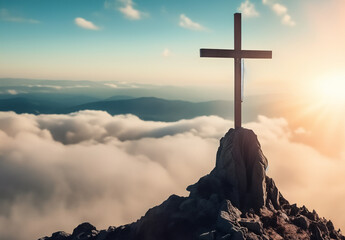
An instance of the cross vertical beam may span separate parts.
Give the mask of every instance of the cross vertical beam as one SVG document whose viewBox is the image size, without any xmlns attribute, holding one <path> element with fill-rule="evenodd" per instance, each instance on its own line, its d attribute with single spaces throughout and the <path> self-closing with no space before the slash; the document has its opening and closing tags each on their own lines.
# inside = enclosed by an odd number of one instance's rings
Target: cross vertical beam
<svg viewBox="0 0 345 240">
<path fill-rule="evenodd" d="M 241 128 L 241 123 L 242 115 L 241 106 L 242 102 L 241 97 L 241 65 L 241 58 L 237 56 L 234 60 L 234 92 L 234 101 L 234 112 L 235 128 Z M 241 43 L 241 14 L 239 13 L 235 13 L 234 16 L 234 50 L 239 52 L 242 50 Z"/>
</svg>

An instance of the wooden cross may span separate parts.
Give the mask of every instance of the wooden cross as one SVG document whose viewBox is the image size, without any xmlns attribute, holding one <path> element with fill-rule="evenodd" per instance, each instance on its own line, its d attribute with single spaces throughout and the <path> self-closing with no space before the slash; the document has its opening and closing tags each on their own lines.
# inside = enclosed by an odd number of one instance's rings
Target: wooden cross
<svg viewBox="0 0 345 240">
<path fill-rule="evenodd" d="M 234 58 L 234 68 L 235 66 L 234 75 L 234 89 L 235 87 L 234 96 L 234 108 L 235 124 L 235 128 L 241 128 L 241 101 L 242 103 L 241 96 L 241 71 L 242 63 L 241 58 L 261 58 L 272 59 L 272 51 L 243 50 L 242 51 L 241 44 L 241 13 L 234 13 L 234 50 L 220 49 L 200 49 L 200 57 L 205 57 L 228 58 Z"/>
</svg>

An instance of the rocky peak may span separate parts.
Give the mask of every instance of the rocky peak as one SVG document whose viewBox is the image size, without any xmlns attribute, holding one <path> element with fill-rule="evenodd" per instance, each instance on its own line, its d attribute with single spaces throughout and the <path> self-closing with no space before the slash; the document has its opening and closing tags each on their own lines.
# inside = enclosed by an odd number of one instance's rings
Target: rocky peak
<svg viewBox="0 0 345 240">
<path fill-rule="evenodd" d="M 254 240 L 273 239 L 310 239 L 314 240 L 331 239 L 340 239 L 345 240 L 340 231 L 335 229 L 332 222 L 318 216 L 315 211 L 310 212 L 305 206 L 298 208 L 296 204 L 290 205 L 277 188 L 273 180 L 265 175 L 268 162 L 262 151 L 257 137 L 252 130 L 242 128 L 240 129 L 230 129 L 221 140 L 217 153 L 215 168 L 207 175 L 203 177 L 196 183 L 186 188 L 190 193 L 188 197 L 183 197 L 172 195 L 160 205 L 148 210 L 144 216 L 134 223 L 116 227 L 110 227 L 106 230 L 97 231 L 90 223 L 84 223 L 78 226 L 71 235 L 64 232 L 56 232 L 50 237 L 41 238 L 41 240 L 127 240 L 188 240 L 192 239 L 209 240 L 231 239 L 238 240 L 250 239 Z"/>
<path fill-rule="evenodd" d="M 241 128 L 239 129 L 230 129 L 220 141 L 220 145 L 217 152 L 216 162 L 216 166 L 209 175 L 203 178 L 197 183 L 187 188 L 191 193 L 193 195 L 199 191 L 203 191 L 197 187 L 204 187 L 204 182 L 207 178 L 208 181 L 217 182 L 216 187 L 217 192 L 221 191 L 223 195 L 222 197 L 230 200 L 234 206 L 242 210 L 254 209 L 257 211 L 266 204 L 266 176 L 265 172 L 268 162 L 261 149 L 261 147 L 256 135 L 252 130 Z"/>
</svg>

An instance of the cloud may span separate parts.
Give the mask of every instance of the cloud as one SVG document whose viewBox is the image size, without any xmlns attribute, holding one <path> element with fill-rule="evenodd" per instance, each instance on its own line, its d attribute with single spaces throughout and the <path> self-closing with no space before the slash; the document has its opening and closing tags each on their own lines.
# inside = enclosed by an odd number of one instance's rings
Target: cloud
<svg viewBox="0 0 345 240">
<path fill-rule="evenodd" d="M 131 20 L 139 20 L 148 15 L 147 13 L 144 13 L 135 8 L 135 3 L 131 0 L 117 0 L 110 1 L 112 0 L 106 0 L 104 4 L 105 8 L 110 9 L 115 9 L 119 11 L 127 18 Z M 121 7 L 117 7 L 118 3 L 122 6 Z"/>
<path fill-rule="evenodd" d="M 243 15 L 245 17 L 254 17 L 259 16 L 259 14 L 256 10 L 254 4 L 252 3 L 248 0 L 245 0 L 247 1 L 241 3 L 240 8 L 239 6 L 238 11 L 240 11 Z"/>
<path fill-rule="evenodd" d="M 278 16 L 282 16 L 282 23 L 289 26 L 294 26 L 295 24 L 296 23 L 292 20 L 290 15 L 288 14 L 287 13 L 288 10 L 286 6 L 283 5 L 278 3 L 274 3 L 271 7 L 272 7 L 272 9 Z"/>
<path fill-rule="evenodd" d="M 286 14 L 285 14 L 282 19 L 282 23 L 289 26 L 294 26 L 296 25 L 295 21 L 292 20 L 290 15 Z"/>
<path fill-rule="evenodd" d="M 120 8 L 119 7 L 119 11 L 123 13 L 126 17 L 133 20 L 137 20 L 141 18 L 141 15 L 139 11 L 133 8 L 133 6 L 129 4 L 125 5 L 124 7 Z"/>
<path fill-rule="evenodd" d="M 64 89 L 79 88 L 90 88 L 90 86 L 88 85 L 77 85 L 67 86 L 51 85 L 34 84 L 29 84 L 31 85 L 27 85 L 27 87 L 32 88 L 50 88 L 58 90 Z"/>
<path fill-rule="evenodd" d="M 78 18 L 75 18 L 75 24 L 80 27 L 86 29 L 95 30 L 99 30 L 100 28 L 93 23 L 92 22 L 80 17 L 76 17 Z"/>
<path fill-rule="evenodd" d="M 172 53 L 168 48 L 165 48 L 162 53 L 162 56 L 165 57 L 169 57 L 173 54 Z"/>
<path fill-rule="evenodd" d="M 11 89 L 7 90 L 8 93 L 12 95 L 16 95 L 19 93 L 17 91 L 13 89 Z"/>
<path fill-rule="evenodd" d="M 104 85 L 109 87 L 112 88 L 118 88 L 118 85 L 117 85 L 113 83 L 104 83 Z"/>
<path fill-rule="evenodd" d="M 205 27 L 204 27 L 200 24 L 196 22 L 194 22 L 184 14 L 181 14 L 180 16 L 180 20 L 179 25 L 184 28 L 192 30 L 200 31 L 205 30 Z"/>
<path fill-rule="evenodd" d="M 41 22 L 39 21 L 34 19 L 26 18 L 21 17 L 12 15 L 7 9 L 3 8 L 1 9 L 0 10 L 0 19 L 3 21 L 23 23 L 27 23 L 36 24 Z"/>
<path fill-rule="evenodd" d="M 309 134 L 309 132 L 302 127 L 297 128 L 295 131 L 294 129 L 294 133 L 303 135 L 304 134 Z"/>
<path fill-rule="evenodd" d="M 63 88 L 62 86 L 52 85 L 45 85 L 38 84 L 34 85 L 28 85 L 28 87 L 33 88 L 51 88 L 59 90 Z"/>
<path fill-rule="evenodd" d="M 278 3 L 276 3 L 276 0 L 262 0 L 262 2 L 264 5 L 268 5 L 271 9 L 276 15 L 281 17 L 281 20 L 282 24 L 289 26 L 291 26 L 291 27 L 296 25 L 296 23 L 291 17 L 288 13 L 288 9 L 285 5 Z"/>
<path fill-rule="evenodd" d="M 216 116 L 205 116 L 174 122 L 160 122 L 144 121 L 133 115 L 123 115 L 113 116 L 101 111 L 83 111 L 66 115 L 44 115 L 16 114 L 12 112 L 0 112 L 0 239 L 16 240 L 35 239 L 61 229 L 71 232 L 80 222 L 88 221 L 100 228 L 106 228 L 110 225 L 119 225 L 134 221 L 145 213 L 147 209 L 162 202 L 171 194 L 186 195 L 185 187 L 196 181 L 214 167 L 219 140 L 233 123 Z M 345 166 L 344 162 L 322 156 L 318 151 L 306 145 L 292 141 L 294 133 L 284 118 L 271 119 L 260 115 L 257 121 L 244 125 L 254 130 L 258 136 L 269 162 L 268 174 L 274 178 L 280 190 L 290 201 L 316 209 L 321 216 L 332 218 L 337 226 L 345 222 L 345 217 L 340 213 L 345 211 L 345 206 L 342 200 L 345 196 L 345 191 L 343 187 Z M 18 233 L 18 225 L 22 229 Z"/>
<path fill-rule="evenodd" d="M 262 3 L 265 5 L 271 5 L 277 0 L 262 0 Z"/>
<path fill-rule="evenodd" d="M 285 6 L 278 3 L 276 3 L 272 5 L 272 9 L 276 14 L 280 16 L 286 14 L 287 12 L 287 8 Z"/>
</svg>

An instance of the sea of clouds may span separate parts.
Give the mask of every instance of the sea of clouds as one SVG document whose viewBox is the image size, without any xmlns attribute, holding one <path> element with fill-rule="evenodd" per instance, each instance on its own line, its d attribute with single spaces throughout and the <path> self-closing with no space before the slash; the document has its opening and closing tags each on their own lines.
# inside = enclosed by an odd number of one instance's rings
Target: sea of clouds
<svg viewBox="0 0 345 240">
<path fill-rule="evenodd" d="M 124 115 L 112 116 L 105 112 L 88 110 L 66 115 L 44 115 L 16 114 L 12 112 L 0 112 L 0 239 L 13 240 L 36 239 L 59 230 L 71 231 L 81 222 L 88 221 L 100 229 L 112 225 L 116 226 L 134 221 L 144 214 L 148 209 L 163 202 L 170 194 L 187 195 L 185 188 L 210 171 L 214 166 L 219 140 L 234 123 L 216 116 L 205 116 L 174 122 L 162 122 L 144 121 L 133 115 Z M 345 212 L 345 189 L 343 185 L 345 165 L 344 159 L 333 159 L 323 155 L 309 145 L 292 141 L 294 135 L 304 133 L 290 128 L 287 121 L 281 118 L 271 119 L 260 115 L 256 121 L 244 125 L 248 128 L 253 129 L 258 136 L 264 152 L 269 161 L 268 176 L 273 177 L 284 196 L 292 203 L 297 202 L 299 206 L 304 204 L 311 209 L 315 208 L 321 216 L 332 219 L 336 226 L 344 228 L 345 216 L 341 213 Z"/>
</svg>

